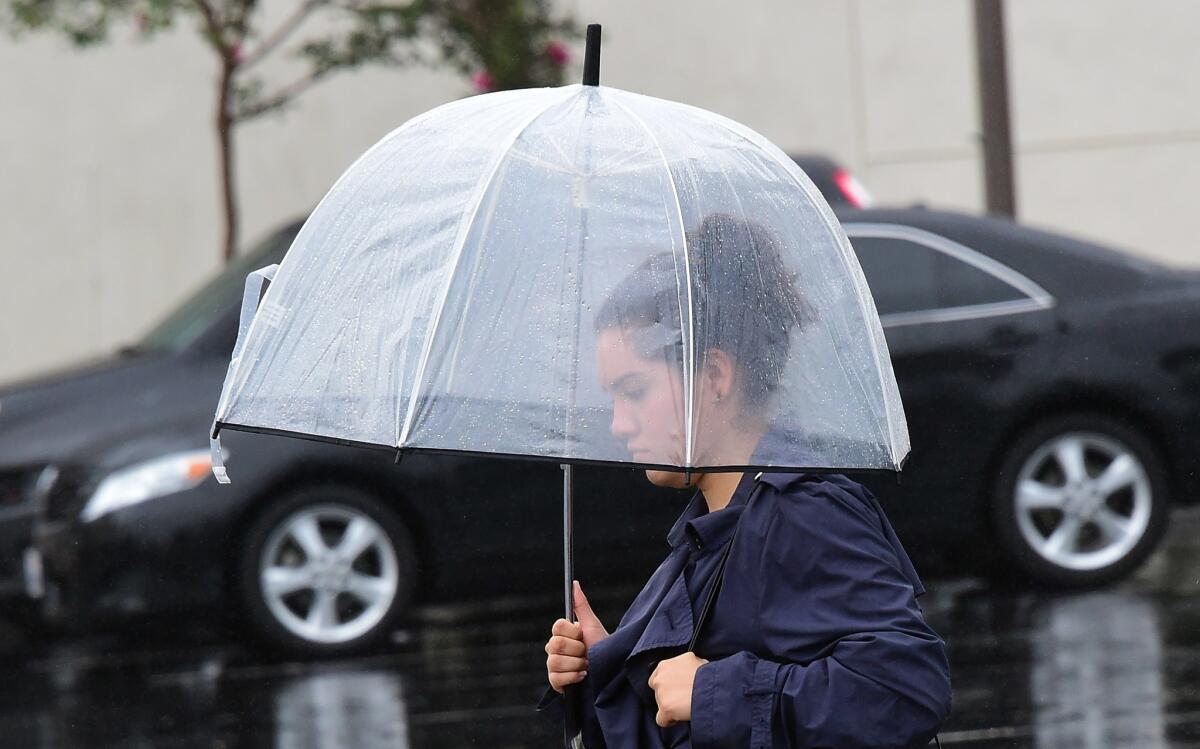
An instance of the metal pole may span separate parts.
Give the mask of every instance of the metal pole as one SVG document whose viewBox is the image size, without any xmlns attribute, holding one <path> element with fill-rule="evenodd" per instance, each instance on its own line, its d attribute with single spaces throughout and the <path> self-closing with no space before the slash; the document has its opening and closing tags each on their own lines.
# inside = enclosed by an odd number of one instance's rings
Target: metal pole
<svg viewBox="0 0 1200 749">
<path fill-rule="evenodd" d="M 1003 4 L 1002 0 L 975 0 L 974 12 L 975 20 L 977 65 L 981 122 L 986 208 L 988 212 L 1015 218 L 1016 210 L 1007 74 Z"/>
<path fill-rule="evenodd" d="M 560 464 L 563 471 L 563 542 L 565 619 L 572 622 L 576 621 L 573 604 L 573 469 L 570 464 Z M 564 746 L 568 749 L 580 749 L 582 745 L 581 735 L 576 735 L 579 727 L 575 725 L 575 717 L 578 713 L 579 695 L 575 684 L 564 687 Z"/>
<path fill-rule="evenodd" d="M 573 467 L 569 464 L 562 464 L 563 476 L 563 532 L 564 590 L 565 616 L 571 623 L 575 621 L 573 601 Z"/>
</svg>

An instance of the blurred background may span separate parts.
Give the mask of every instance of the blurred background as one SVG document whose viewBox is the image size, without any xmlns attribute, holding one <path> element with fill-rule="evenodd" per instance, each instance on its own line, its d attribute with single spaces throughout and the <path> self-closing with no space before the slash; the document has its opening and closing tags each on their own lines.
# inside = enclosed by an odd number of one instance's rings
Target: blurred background
<svg viewBox="0 0 1200 749">
<path fill-rule="evenodd" d="M 480 460 L 384 456 L 257 435 L 228 435 L 245 479 L 219 490 L 209 474 L 206 433 L 231 350 L 245 273 L 281 258 L 304 217 L 359 154 L 414 114 L 486 90 L 579 81 L 584 23 L 604 24 L 603 84 L 711 109 L 757 130 L 796 158 L 839 213 L 876 298 L 909 418 L 914 450 L 903 481 L 870 480 L 927 580 L 926 616 L 949 643 L 956 707 L 940 739 L 949 746 L 1200 747 L 1200 515 L 1200 248 L 1200 215 L 1189 206 L 1200 180 L 1200 6 L 1181 0 L 978 0 L 814 2 L 417 0 L 390 7 L 316 0 L 0 0 L 0 352 L 0 656 L 10 677 L 0 689 L 0 730 L 14 746 L 533 746 L 556 740 L 556 726 L 531 712 L 544 686 L 543 640 L 558 611 L 558 469 Z M 635 472 L 590 468 L 578 513 L 580 563 L 602 619 L 615 621 L 658 559 L 683 499 L 654 493 Z M 346 562 L 381 586 L 314 626 L 305 585 L 281 577 L 321 550 L 354 548 Z"/>
<path fill-rule="evenodd" d="M 0 290 L 1 378 L 23 375 L 129 343 L 221 264 L 221 199 L 213 122 L 218 64 L 186 15 L 171 29 L 139 42 L 134 19 L 113 20 L 109 42 L 79 52 L 59 33 L 28 34 L 2 44 L 4 164 L 2 236 L 6 269 Z M 605 84 L 696 105 L 746 123 L 789 152 L 822 152 L 852 170 L 881 205 L 928 205 L 977 211 L 985 209 L 980 91 L 973 2 L 949 0 L 915 5 L 880 2 L 810 3 L 556 3 L 552 10 L 583 22 L 602 17 L 605 29 Z M 1005 3 L 1008 91 L 1017 214 L 1022 221 L 1113 244 L 1178 265 L 1200 265 L 1192 240 L 1200 227 L 1187 189 L 1197 181 L 1197 51 L 1190 34 L 1200 10 L 1186 2 L 1066 1 Z M 278 114 L 250 120 L 237 128 L 235 162 L 243 238 L 250 241 L 307 212 L 359 154 L 406 119 L 436 105 L 475 92 L 470 75 L 444 66 L 364 67 L 322 81 Z M 271 60 L 270 81 L 286 84 L 307 70 L 288 55 L 293 45 L 329 31 L 304 27 Z M 576 82 L 582 65 L 580 37 L 559 36 L 571 50 L 563 81 Z M 289 15 L 289 2 L 263 2 L 256 14 L 281 21 Z"/>
</svg>

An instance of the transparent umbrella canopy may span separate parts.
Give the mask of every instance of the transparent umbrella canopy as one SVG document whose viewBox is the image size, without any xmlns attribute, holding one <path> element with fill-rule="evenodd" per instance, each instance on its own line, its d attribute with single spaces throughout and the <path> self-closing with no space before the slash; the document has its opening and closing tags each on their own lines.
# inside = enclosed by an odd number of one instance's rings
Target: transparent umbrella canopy
<svg viewBox="0 0 1200 749">
<path fill-rule="evenodd" d="M 668 469 L 900 469 L 909 447 L 905 417 L 874 303 L 851 246 L 831 210 L 805 174 L 775 146 L 747 127 L 702 109 L 602 86 L 572 85 L 486 94 L 453 102 L 416 117 L 382 139 L 345 172 L 306 221 L 256 310 L 248 312 L 217 409 L 214 427 L 292 435 L 394 449 L 466 452 L 580 463 L 630 463 Z M 626 384 L 604 380 L 603 348 L 615 345 L 669 372 L 670 408 L 655 410 L 653 422 L 621 426 L 618 409 L 631 396 Z M 709 403 L 704 377 L 721 359 L 723 351 L 736 363 L 741 407 L 768 428 L 752 461 L 721 437 L 729 419 Z"/>
</svg>

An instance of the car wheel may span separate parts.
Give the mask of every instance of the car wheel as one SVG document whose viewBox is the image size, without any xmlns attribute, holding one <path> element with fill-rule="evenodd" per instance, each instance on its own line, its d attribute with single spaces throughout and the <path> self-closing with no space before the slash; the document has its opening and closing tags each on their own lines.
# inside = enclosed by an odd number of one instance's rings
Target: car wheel
<svg viewBox="0 0 1200 749">
<path fill-rule="evenodd" d="M 415 557 L 410 536 L 398 516 L 370 494 L 349 487 L 325 486 L 298 490 L 272 505 L 252 523 L 245 539 L 240 570 L 241 594 L 249 621 L 266 643 L 295 654 L 314 656 L 335 655 L 363 650 L 385 639 L 414 591 Z"/>
<path fill-rule="evenodd" d="M 1015 442 L 1001 466 L 992 503 L 993 519 L 1004 557 L 1024 576 L 1038 582 L 1065 587 L 1096 585 L 1114 580 L 1132 571 L 1154 551 L 1164 534 L 1169 510 L 1166 475 L 1154 446 L 1137 431 L 1110 417 L 1080 414 L 1054 418 L 1031 429 Z"/>
</svg>

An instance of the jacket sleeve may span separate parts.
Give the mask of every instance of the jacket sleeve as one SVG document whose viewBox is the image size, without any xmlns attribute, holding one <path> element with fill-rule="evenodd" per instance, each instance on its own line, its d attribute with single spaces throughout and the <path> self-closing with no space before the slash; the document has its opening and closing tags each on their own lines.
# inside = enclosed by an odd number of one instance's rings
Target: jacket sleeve
<svg viewBox="0 0 1200 749">
<path fill-rule="evenodd" d="M 902 572 L 894 549 L 887 543 L 877 515 L 859 499 L 827 482 L 796 492 L 776 492 L 778 507 L 763 538 L 757 589 L 758 623 L 769 660 L 745 651 L 705 664 L 697 672 L 693 687 L 691 736 L 695 749 L 714 747 L 907 747 L 927 744 L 950 709 L 949 669 L 942 640 L 925 624 L 911 584 Z"/>
</svg>

